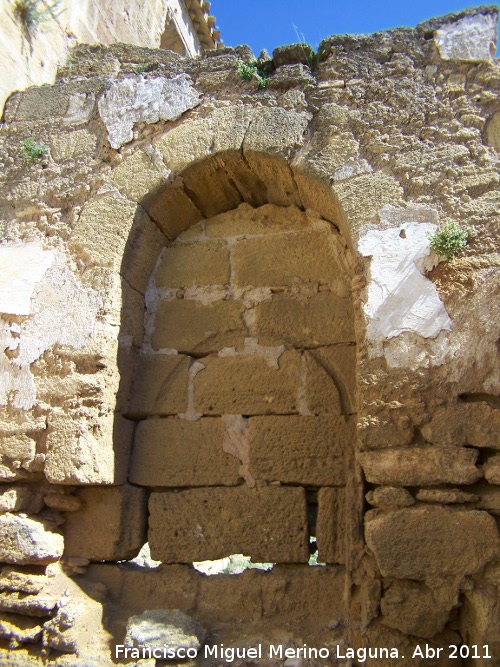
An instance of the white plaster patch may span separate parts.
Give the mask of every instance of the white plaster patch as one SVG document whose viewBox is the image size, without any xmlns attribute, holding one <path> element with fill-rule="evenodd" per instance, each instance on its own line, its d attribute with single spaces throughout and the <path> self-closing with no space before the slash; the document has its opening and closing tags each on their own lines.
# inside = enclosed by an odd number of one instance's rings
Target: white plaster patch
<svg viewBox="0 0 500 667">
<path fill-rule="evenodd" d="M 51 263 L 44 273 L 31 288 L 31 298 L 28 310 L 31 316 L 23 318 L 23 322 L 10 324 L 3 319 L 0 329 L 0 343 L 2 353 L 0 359 L 0 405 L 5 405 L 10 401 L 15 408 L 29 410 L 36 402 L 36 390 L 35 381 L 29 366 L 55 344 L 78 348 L 85 346 L 93 337 L 99 301 L 97 294 L 93 291 L 82 287 L 67 266 L 63 255 L 55 251 L 45 251 L 44 262 L 50 257 Z M 4 353 L 9 350 L 15 350 L 18 355 L 10 358 Z M 25 248 L 31 244 L 23 244 Z"/>
<path fill-rule="evenodd" d="M 98 101 L 99 113 L 107 128 L 110 145 L 116 149 L 133 139 L 133 127 L 136 122 L 141 121 L 148 123 L 154 123 L 161 119 L 166 120 L 174 120 L 178 118 L 185 112 L 198 104 L 200 96 L 191 84 L 187 75 L 183 74 L 170 79 L 165 77 L 147 78 L 140 76 L 123 79 L 114 83 Z"/>
<path fill-rule="evenodd" d="M 383 342 L 407 332 L 413 332 L 425 338 L 436 338 L 441 331 L 451 329 L 451 321 L 433 283 L 425 277 L 424 271 L 431 268 L 429 241 L 427 234 L 436 231 L 436 225 L 428 223 L 406 222 L 398 227 L 381 230 L 370 230 L 360 240 L 358 246 L 361 255 L 372 258 L 370 269 L 370 281 L 368 285 L 368 298 L 363 309 L 368 319 L 367 336 L 372 345 L 370 352 L 371 356 L 381 356 L 383 352 Z"/>
<path fill-rule="evenodd" d="M 497 31 L 497 24 L 496 15 L 490 14 L 477 14 L 472 16 L 467 16 L 455 22 L 446 24 L 436 31 L 435 42 L 442 58 L 447 60 L 454 59 L 474 61 L 481 60 L 492 60 L 496 49 Z"/>
<path fill-rule="evenodd" d="M 30 315 L 30 305 L 31 299 L 35 286 L 41 279 L 54 260 L 54 251 L 44 251 L 39 241 L 25 243 L 18 243 L 0 246 L 0 265 L 2 269 L 0 273 L 0 313 L 15 315 Z"/>
</svg>

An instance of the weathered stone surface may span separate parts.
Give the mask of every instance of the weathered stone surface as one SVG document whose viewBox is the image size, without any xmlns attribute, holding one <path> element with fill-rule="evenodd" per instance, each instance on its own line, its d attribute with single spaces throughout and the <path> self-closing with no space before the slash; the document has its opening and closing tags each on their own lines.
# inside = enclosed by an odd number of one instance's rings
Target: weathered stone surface
<svg viewBox="0 0 500 667">
<path fill-rule="evenodd" d="M 469 445 L 480 448 L 484 447 L 494 449 L 500 449 L 500 410 L 492 407 L 485 402 L 452 404 L 438 409 L 433 413 L 431 422 L 421 429 L 423 436 L 430 442 L 441 445 Z"/>
<path fill-rule="evenodd" d="M 53 531 L 51 525 L 41 519 L 7 513 L 0 516 L 0 562 L 13 563 L 22 565 L 29 564 L 46 564 L 57 561 L 61 557 L 63 552 L 64 543 L 63 536 Z"/>
<path fill-rule="evenodd" d="M 308 125 L 309 118 L 308 114 L 275 107 L 277 108 L 263 108 L 257 109 L 245 137 L 243 145 L 244 152 L 256 151 L 285 156 L 289 156 L 292 151 L 301 145 L 303 137 Z"/>
<path fill-rule="evenodd" d="M 158 609 L 144 611 L 141 615 L 133 616 L 129 618 L 124 642 L 125 646 L 141 648 L 146 647 L 150 649 L 170 649 L 174 650 L 183 649 L 199 649 L 205 638 L 206 632 L 201 625 L 179 610 L 171 610 Z"/>
<path fill-rule="evenodd" d="M 185 299 L 161 301 L 156 312 L 155 327 L 152 339 L 153 349 L 169 348 L 188 354 L 192 353 L 197 355 L 217 352 L 225 347 L 241 348 L 248 333 L 242 318 L 244 310 L 242 304 L 232 300 L 221 300 L 206 304 L 196 301 Z"/>
<path fill-rule="evenodd" d="M 49 617 L 55 609 L 58 602 L 58 597 L 53 595 L 47 594 L 27 595 L 17 592 L 4 592 L 0 594 L 0 610 L 4 612 L 20 614 L 31 617 Z"/>
<path fill-rule="evenodd" d="M 477 509 L 486 510 L 495 515 L 500 515 L 500 487 L 487 485 L 486 486 L 474 487 L 474 492 L 479 496 L 479 500 L 476 505 Z"/>
<path fill-rule="evenodd" d="M 497 40 L 497 16 L 492 13 L 478 13 L 474 15 L 465 16 L 457 21 L 444 24 L 437 30 L 434 39 L 437 47 L 442 58 L 448 60 L 461 60 L 472 61 L 485 60 L 490 61 L 493 57 Z"/>
<path fill-rule="evenodd" d="M 43 629 L 39 623 L 31 618 L 27 618 L 17 614 L 4 613 L 0 615 L 0 637 L 7 640 L 11 649 L 15 649 L 20 645 L 26 643 L 35 643 L 40 639 Z"/>
<path fill-rule="evenodd" d="M 267 300 L 259 304 L 256 308 L 256 322 L 255 329 L 261 344 L 268 345 L 283 343 L 297 347 L 309 347 L 337 343 L 354 342 L 354 337 L 352 301 L 350 297 L 342 298 L 331 292 L 320 292 L 309 297 L 294 296 L 281 293 L 274 294 L 271 300 Z"/>
<path fill-rule="evenodd" d="M 72 132 L 62 133 L 51 138 L 51 155 L 57 161 L 63 161 L 78 158 L 82 159 L 83 156 L 89 156 L 93 157 L 97 146 L 97 139 L 96 135 L 91 133 L 85 129 L 80 129 Z"/>
<path fill-rule="evenodd" d="M 44 496 L 44 503 L 49 507 L 57 511 L 67 512 L 76 511 L 81 507 L 81 501 L 76 496 L 68 494 L 58 493 L 50 493 Z"/>
<path fill-rule="evenodd" d="M 3 566 L 0 575 L 0 590 L 19 592 L 26 594 L 37 594 L 42 590 L 47 581 L 45 576 L 41 574 L 34 574 L 27 572 L 20 571 L 18 567 Z"/>
<path fill-rule="evenodd" d="M 345 563 L 347 555 L 346 493 L 345 488 L 321 488 L 318 493 L 318 512 L 316 524 L 316 541 L 318 549 L 318 562 L 331 563 Z"/>
<path fill-rule="evenodd" d="M 256 417 L 249 418 L 250 448 L 250 471 L 254 480 L 278 481 L 289 484 L 298 484 L 310 486 L 331 486 L 344 484 L 353 459 L 356 433 L 354 422 L 341 417 L 306 417 L 298 416 L 278 416 Z"/>
<path fill-rule="evenodd" d="M 156 279 L 156 286 L 163 288 L 168 288 L 213 285 L 223 285 L 229 282 L 230 270 L 228 250 L 223 243 L 213 242 L 208 242 L 203 244 L 176 244 L 166 249 L 161 262 Z"/>
<path fill-rule="evenodd" d="M 36 488 L 32 488 L 28 485 L 18 485 L 5 488 L 0 487 L 0 513 L 25 511 L 31 514 L 37 514 L 42 510 L 44 501 L 42 495 Z"/>
<path fill-rule="evenodd" d="M 144 197 L 158 188 L 165 179 L 165 172 L 162 173 L 154 164 L 150 156 L 144 151 L 139 151 L 127 157 L 113 170 L 111 177 L 112 184 L 129 199 L 135 202 L 140 202 Z"/>
<path fill-rule="evenodd" d="M 255 112 L 254 108 L 250 105 L 232 104 L 228 107 L 217 108 L 212 115 L 213 145 L 214 152 L 233 150 L 240 151 L 247 130 Z"/>
<path fill-rule="evenodd" d="M 255 415 L 262 414 L 292 414 L 297 412 L 297 393 L 299 382 L 300 356 L 294 352 L 290 351 L 282 354 L 278 360 L 279 368 L 271 367 L 266 359 L 256 355 L 208 358 L 203 361 L 205 368 L 195 376 L 195 409 L 203 414 L 213 415 L 230 414 Z"/>
<path fill-rule="evenodd" d="M 78 497 L 82 504 L 81 509 L 67 514 L 65 526 L 65 556 L 76 556 L 96 560 L 125 560 L 135 557 L 146 540 L 146 495 L 143 489 L 129 486 L 106 488 L 86 488 L 78 491 Z"/>
<path fill-rule="evenodd" d="M 249 235 L 257 236 L 283 233 L 293 231 L 302 231 L 309 228 L 312 234 L 315 229 L 327 229 L 331 227 L 324 221 L 308 217 L 295 206 L 281 207 L 270 204 L 265 204 L 256 208 L 245 202 L 239 205 L 235 210 L 231 210 L 212 217 L 205 222 L 205 233 L 208 238 L 228 238 Z"/>
<path fill-rule="evenodd" d="M 457 484 L 472 484 L 482 477 L 482 472 L 474 465 L 479 452 L 471 449 L 448 447 L 417 446 L 410 448 L 401 448 L 372 452 L 363 452 L 358 456 L 366 477 L 369 482 L 376 484 L 402 486 L 429 486 L 442 483 Z"/>
<path fill-rule="evenodd" d="M 497 665 L 500 646 L 500 565 L 496 562 L 489 565 L 481 576 L 476 577 L 473 588 L 465 592 L 462 611 L 460 619 L 460 628 L 464 644 L 471 646 L 475 644 L 481 647 L 487 644 L 489 648 L 488 652 L 489 658 L 485 657 L 485 652 L 479 652 L 480 658 L 473 661 L 480 667 Z"/>
<path fill-rule="evenodd" d="M 423 508 L 419 507 L 397 510 L 385 514 L 375 510 L 368 511 L 365 518 L 365 537 L 368 546 L 374 554 L 383 576 L 407 579 L 430 580 L 434 577 L 453 575 L 461 576 L 477 572 L 498 553 L 500 542 L 498 531 L 494 519 L 485 512 L 457 510 L 430 506 Z"/>
<path fill-rule="evenodd" d="M 160 138 L 156 143 L 156 147 L 162 155 L 167 166 L 174 172 L 181 172 L 185 167 L 210 155 L 213 137 L 212 139 L 211 125 L 209 119 L 203 119 L 199 120 L 192 120 L 186 124 L 180 125 L 172 129 Z"/>
<path fill-rule="evenodd" d="M 389 507 L 393 506 L 408 507 L 414 504 L 415 500 L 409 492 L 409 491 L 403 488 L 393 487 L 379 487 L 371 491 L 366 494 L 366 501 L 373 506 L 378 507 Z"/>
<path fill-rule="evenodd" d="M 150 497 L 149 541 L 152 558 L 167 562 L 188 562 L 217 559 L 232 553 L 241 553 L 251 556 L 254 561 L 307 562 L 308 556 L 307 518 L 305 493 L 303 489 L 274 487 L 260 488 L 224 488 L 198 489 L 175 492 L 153 493 Z"/>
<path fill-rule="evenodd" d="M 191 85 L 187 75 L 183 74 L 169 79 L 164 77 L 146 78 L 140 75 L 133 78 L 127 78 L 115 81 L 98 101 L 99 113 L 107 128 L 109 141 L 112 147 L 116 149 L 122 145 L 132 140 L 134 123 L 141 121 L 153 123 L 160 119 L 174 120 L 187 110 L 194 107 L 198 103 L 199 95 Z"/>
<path fill-rule="evenodd" d="M 172 241 L 191 224 L 199 222 L 204 217 L 193 202 L 184 191 L 179 178 L 178 180 L 167 184 L 155 192 L 150 201 L 143 202 L 144 207 L 153 220 L 155 220 L 168 239 Z"/>
<path fill-rule="evenodd" d="M 485 128 L 486 137 L 486 141 L 488 145 L 493 147 L 500 152 L 500 112 L 497 112 L 492 115 L 488 121 Z"/>
<path fill-rule="evenodd" d="M 483 467 L 485 479 L 491 484 L 500 484 L 500 455 L 496 455 L 488 458 Z"/>
<path fill-rule="evenodd" d="M 241 478 L 238 471 L 240 463 L 238 459 L 223 450 L 225 426 L 221 419 L 211 418 L 203 418 L 195 423 L 177 419 L 150 419 L 140 422 L 136 430 L 134 446 L 129 477 L 132 483 L 147 486 L 162 486 L 171 487 L 236 485 Z"/>
<path fill-rule="evenodd" d="M 388 585 L 381 600 L 382 622 L 387 625 L 407 634 L 425 638 L 430 638 L 441 632 L 447 623 L 450 611 L 458 602 L 458 589 L 452 586 L 429 587 L 424 584 L 411 581 L 392 581 Z"/>
<path fill-rule="evenodd" d="M 132 389 L 130 405 L 130 413 L 135 416 L 144 417 L 158 415 L 173 415 L 187 411 L 187 393 L 189 362 L 189 358 L 182 355 L 151 355 L 141 356 L 140 363 Z"/>
<path fill-rule="evenodd" d="M 313 234 L 300 232 L 279 236 L 241 239 L 233 247 L 233 266 L 235 283 L 239 286 L 291 286 L 309 282 L 335 286 L 338 282 L 339 270 L 334 261 L 337 254 L 337 245 L 334 233 L 325 231 Z"/>
<path fill-rule="evenodd" d="M 304 354 L 306 370 L 305 400 L 308 411 L 314 414 L 353 414 L 356 410 L 356 346 L 333 345 L 328 347 L 317 348 L 309 351 Z"/>
<path fill-rule="evenodd" d="M 417 493 L 416 498 L 421 501 L 447 504 L 473 502 L 477 502 L 480 497 L 474 493 L 470 493 L 457 489 L 420 489 Z"/>
</svg>

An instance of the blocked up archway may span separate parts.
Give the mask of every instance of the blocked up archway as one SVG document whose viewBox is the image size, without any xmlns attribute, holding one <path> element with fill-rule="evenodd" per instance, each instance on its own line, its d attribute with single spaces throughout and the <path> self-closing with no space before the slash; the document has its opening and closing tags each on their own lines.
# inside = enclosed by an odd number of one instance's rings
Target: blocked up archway
<svg viewBox="0 0 500 667">
<path fill-rule="evenodd" d="M 214 559 L 238 552 L 265 561 L 307 563 L 311 536 L 317 538 L 321 560 L 332 563 L 346 563 L 346 486 L 354 479 L 356 346 L 350 286 L 352 264 L 348 247 L 336 224 L 313 210 L 305 210 L 285 160 L 257 154 L 264 179 L 236 153 L 227 153 L 192 166 L 179 182 L 165 186 L 145 200 L 146 208 L 159 225 L 175 223 L 178 236 L 162 251 L 146 292 L 145 334 L 127 416 L 137 423 L 128 481 L 149 491 L 149 542 L 154 559 L 174 563 Z M 274 179 L 265 178 L 274 171 Z"/>
</svg>

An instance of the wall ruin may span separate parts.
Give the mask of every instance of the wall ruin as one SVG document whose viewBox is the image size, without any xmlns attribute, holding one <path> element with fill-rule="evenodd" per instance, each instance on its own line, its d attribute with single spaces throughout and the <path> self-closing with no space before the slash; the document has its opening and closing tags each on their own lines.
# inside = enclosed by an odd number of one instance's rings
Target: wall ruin
<svg viewBox="0 0 500 667">
<path fill-rule="evenodd" d="M 0 280 L 3 350 L 0 368 L 2 509 L 0 625 L 2 659 L 61 665 L 110 663 L 110 648 L 123 641 L 127 618 L 150 609 L 180 609 L 206 627 L 208 644 L 251 645 L 261 642 L 330 647 L 329 665 L 344 664 L 335 647 L 396 647 L 400 656 L 389 662 L 368 657 L 368 665 L 500 665 L 498 598 L 499 546 L 499 452 L 498 261 L 500 72 L 490 54 L 498 13 L 491 6 L 436 19 L 413 29 L 398 29 L 370 36 L 333 36 L 321 43 L 319 63 L 313 70 L 300 44 L 275 49 L 265 89 L 239 78 L 237 64 L 252 57 L 247 48 L 224 49 L 197 60 L 131 46 L 78 47 L 71 71 L 64 70 L 55 84 L 12 95 L 4 112 L 1 258 L 7 268 Z M 428 235 L 448 216 L 475 228 L 465 254 L 448 264 L 430 252 Z M 240 552 L 277 563 L 271 570 L 208 577 L 193 569 L 192 562 Z M 450 659 L 449 645 L 488 645 L 492 657 Z M 48 147 L 42 159 L 29 161 L 19 150 L 26 136 Z M 147 539 L 157 568 L 131 563 Z M 316 537 L 323 566 L 309 567 L 309 537 Z M 416 645 L 444 648 L 432 661 L 414 653 Z M 138 62 L 156 62 L 148 73 L 136 73 Z"/>
</svg>

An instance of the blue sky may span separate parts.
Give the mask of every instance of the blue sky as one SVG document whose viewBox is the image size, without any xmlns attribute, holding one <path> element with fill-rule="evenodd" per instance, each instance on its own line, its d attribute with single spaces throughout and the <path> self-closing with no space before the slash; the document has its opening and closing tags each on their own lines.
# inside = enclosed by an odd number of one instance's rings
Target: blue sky
<svg viewBox="0 0 500 667">
<path fill-rule="evenodd" d="M 221 30 L 221 37 L 227 46 L 235 46 L 239 44 L 249 44 L 257 57 L 262 48 L 266 48 L 270 54 L 276 46 L 299 41 L 294 26 L 299 34 L 304 36 L 306 42 L 317 48 L 322 39 L 330 34 L 353 33 L 368 33 L 400 26 L 414 27 L 420 22 L 429 18 L 456 11 L 469 6 L 465 0 L 443 0 L 404 2 L 400 0 L 387 0 L 383 2 L 360 0 L 356 2 L 327 0 L 212 0 L 211 13 L 216 16 L 218 26 Z"/>
</svg>

